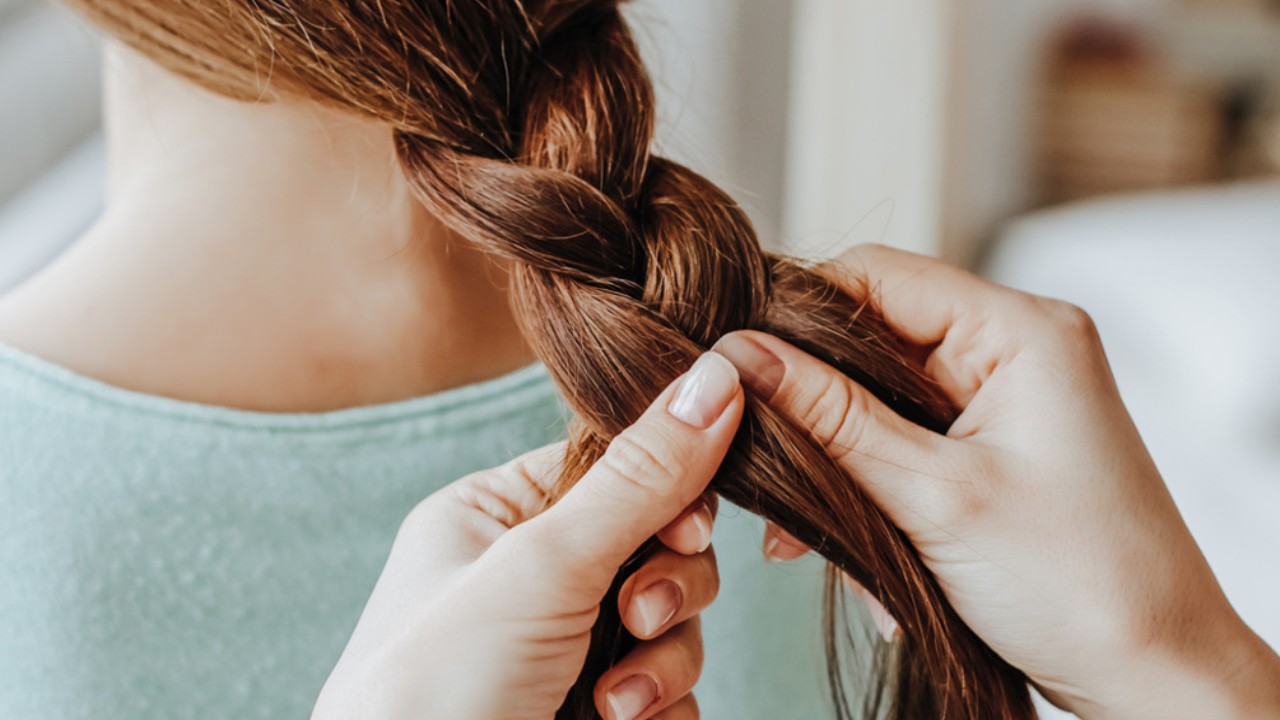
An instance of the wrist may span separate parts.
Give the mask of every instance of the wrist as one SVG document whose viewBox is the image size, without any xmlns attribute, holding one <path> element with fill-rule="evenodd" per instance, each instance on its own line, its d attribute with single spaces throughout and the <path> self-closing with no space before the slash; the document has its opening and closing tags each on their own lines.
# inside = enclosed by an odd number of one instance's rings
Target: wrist
<svg viewBox="0 0 1280 720">
<path fill-rule="evenodd" d="M 1270 717 L 1280 717 L 1280 657 L 1232 612 L 1223 630 L 1214 634 L 1216 641 L 1184 644 L 1183 648 L 1160 646 L 1120 655 L 1126 670 L 1113 675 L 1114 680 L 1099 686 L 1099 691 L 1061 703 L 1084 720 L 1126 720 L 1194 718 L 1221 718 L 1225 720 Z"/>
</svg>

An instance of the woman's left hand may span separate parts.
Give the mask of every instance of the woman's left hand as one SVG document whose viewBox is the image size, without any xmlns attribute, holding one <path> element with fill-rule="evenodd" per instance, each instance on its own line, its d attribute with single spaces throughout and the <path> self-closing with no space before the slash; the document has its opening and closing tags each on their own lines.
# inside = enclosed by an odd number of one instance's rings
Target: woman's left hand
<svg viewBox="0 0 1280 720">
<path fill-rule="evenodd" d="M 564 445 L 545 447 L 502 466 L 463 478 L 423 501 L 403 523 L 382 574 L 347 647 L 319 697 L 312 718 L 507 720 L 552 718 L 581 671 L 600 604 L 621 565 L 655 533 L 664 546 L 628 578 L 618 598 L 626 629 L 643 641 L 598 680 L 595 706 L 607 720 L 688 719 L 699 717 L 691 691 L 703 664 L 698 615 L 714 598 L 719 584 L 710 542 L 716 500 L 705 489 L 726 452 L 742 415 L 743 397 L 733 365 L 711 352 L 664 391 L 637 423 L 616 437 L 602 458 L 562 500 L 542 512 Z"/>
</svg>

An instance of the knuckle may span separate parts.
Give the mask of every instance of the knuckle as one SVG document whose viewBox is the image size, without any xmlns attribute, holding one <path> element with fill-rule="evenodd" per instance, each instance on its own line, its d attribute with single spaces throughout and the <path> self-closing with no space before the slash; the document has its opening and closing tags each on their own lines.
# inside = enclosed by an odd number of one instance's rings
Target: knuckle
<svg viewBox="0 0 1280 720">
<path fill-rule="evenodd" d="M 654 720 L 699 720 L 700 716 L 700 710 L 694 695 L 691 694 L 686 696 L 676 705 L 664 711 L 654 718 Z"/>
<path fill-rule="evenodd" d="M 1101 338 L 1092 317 L 1082 308 L 1069 302 L 1046 298 L 1036 298 L 1036 309 L 1043 328 L 1041 339 L 1042 349 L 1055 364 L 1076 367 L 1095 363 L 1105 355 Z"/>
<path fill-rule="evenodd" d="M 880 242 L 866 242 L 864 243 L 858 243 L 841 254 L 841 257 L 850 256 L 857 257 L 867 255 L 883 254 L 887 252 L 891 252 L 894 250 L 889 246 Z"/>
<path fill-rule="evenodd" d="M 1058 300 L 1043 300 L 1042 306 L 1048 314 L 1051 319 L 1052 326 L 1061 334 L 1071 341 L 1094 341 L 1099 337 L 1096 325 L 1089 313 L 1079 306 L 1069 302 Z"/>
<path fill-rule="evenodd" d="M 679 572 L 682 577 L 678 583 L 682 585 L 688 597 L 686 598 L 694 609 L 700 609 L 714 601 L 720 590 L 720 578 L 717 564 L 713 554 L 709 550 L 697 556 L 679 559 L 684 565 Z"/>
<path fill-rule="evenodd" d="M 820 382 L 800 393 L 795 399 L 795 415 L 800 421 L 824 446 L 830 441 L 839 422 L 832 423 L 847 407 L 848 397 L 840 391 L 839 383 L 832 374 L 824 373 Z"/>
<path fill-rule="evenodd" d="M 671 666 L 674 671 L 673 683 L 683 689 L 692 689 L 700 678 L 704 662 L 704 647 L 697 618 L 686 621 L 686 627 L 674 649 Z"/>
<path fill-rule="evenodd" d="M 1062 325 L 1065 329 L 1074 334 L 1090 337 L 1096 337 L 1097 333 L 1096 325 L 1090 314 L 1078 305 L 1061 301 L 1058 305 Z"/>
<path fill-rule="evenodd" d="M 838 254 L 835 259 L 824 264 L 828 267 L 832 266 L 840 268 L 846 271 L 857 271 L 865 268 L 869 261 L 873 261 L 878 257 L 882 257 L 886 253 L 892 251 L 889 247 L 881 243 L 858 243 Z"/>
<path fill-rule="evenodd" d="M 532 463 L 526 457 L 517 457 L 501 468 L 510 482 L 509 494 L 518 499 L 515 503 L 516 507 L 507 509 L 514 511 L 511 525 L 518 523 L 522 518 L 535 515 L 550 506 L 554 500 L 549 489 L 559 476 L 558 469 L 554 470 Z"/>
<path fill-rule="evenodd" d="M 500 537 L 485 555 L 489 569 L 502 575 L 505 587 L 517 587 L 530 600 L 559 592 L 573 592 L 572 583 L 577 582 L 570 567 L 580 567 L 580 563 L 591 558 L 587 550 L 555 528 L 536 519 L 520 525 Z M 538 552 L 527 552 L 532 546 L 538 548 Z"/>
<path fill-rule="evenodd" d="M 692 638 L 688 644 L 687 658 L 689 673 L 694 685 L 700 679 L 705 659 L 705 650 L 701 633 L 699 632 L 692 632 Z"/>
<path fill-rule="evenodd" d="M 687 471 L 687 464 L 673 448 L 673 443 L 669 442 L 657 432 L 641 433 L 629 431 L 620 434 L 612 440 L 600 460 L 606 470 L 624 482 L 647 495 L 653 493 L 665 484 L 664 480 L 682 477 Z"/>
<path fill-rule="evenodd" d="M 867 411 L 865 399 L 854 390 L 847 379 L 832 373 L 827 375 L 813 393 L 802 400 L 799 415 L 801 421 L 815 439 L 832 457 L 839 459 L 862 447 L 866 426 Z"/>
<path fill-rule="evenodd" d="M 865 453 L 869 452 L 868 442 L 871 411 L 866 396 L 853 390 L 848 382 L 842 384 L 846 398 L 843 402 L 844 412 L 838 415 L 838 423 L 831 440 L 826 446 L 828 453 L 836 460 L 856 452 Z"/>
</svg>

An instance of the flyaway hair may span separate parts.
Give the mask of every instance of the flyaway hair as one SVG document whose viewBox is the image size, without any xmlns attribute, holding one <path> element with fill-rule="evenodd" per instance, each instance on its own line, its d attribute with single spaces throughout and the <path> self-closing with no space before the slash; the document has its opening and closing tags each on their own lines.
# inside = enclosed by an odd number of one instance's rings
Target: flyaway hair
<svg viewBox="0 0 1280 720">
<path fill-rule="evenodd" d="M 904 418 L 943 433 L 957 414 L 948 399 L 921 370 L 917 354 L 892 332 L 876 309 L 870 287 L 849 291 L 819 268 L 763 251 L 747 216 L 727 194 L 690 169 L 652 154 L 654 100 L 652 85 L 615 0 L 70 0 L 89 18 L 169 69 L 219 93 L 250 100 L 297 95 L 385 122 L 394 134 L 400 164 L 422 203 L 460 235 L 513 262 L 512 297 L 522 330 L 576 413 L 559 488 L 567 490 L 663 389 L 724 333 L 748 328 L 774 334 L 827 362 L 869 389 Z M 900 623 L 902 638 L 877 648 L 876 672 L 862 701 L 866 717 L 1023 720 L 1034 717 L 1026 678 L 996 655 L 963 624 L 907 539 L 810 434 L 758 401 L 749 399 L 745 419 L 712 487 L 724 498 L 781 526 L 871 592 Z M 564 720 L 595 719 L 591 690 L 598 676 L 634 642 L 618 620 L 616 586 L 602 606 L 585 670 L 557 716 Z M 854 717 L 837 648 L 841 637 L 833 586 L 828 595 L 828 653 L 838 717 Z"/>
</svg>

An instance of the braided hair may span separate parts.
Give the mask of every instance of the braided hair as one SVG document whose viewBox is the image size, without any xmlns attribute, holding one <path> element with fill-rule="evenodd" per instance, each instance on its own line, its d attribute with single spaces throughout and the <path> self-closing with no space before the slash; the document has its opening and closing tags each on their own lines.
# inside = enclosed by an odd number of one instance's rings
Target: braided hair
<svg viewBox="0 0 1280 720">
<path fill-rule="evenodd" d="M 228 96 L 254 99 L 296 94 L 385 122 L 393 130 L 398 159 L 419 200 L 455 232 L 512 262 L 512 298 L 521 329 L 575 412 L 559 492 L 567 490 L 668 383 L 726 332 L 748 328 L 776 335 L 845 372 L 910 421 L 944 433 L 957 412 L 879 315 L 869 292 L 791 258 L 763 251 L 743 209 L 706 178 L 651 151 L 655 120 L 653 88 L 616 0 L 70 0 L 93 20 L 173 71 Z M 1021 720 L 1034 717 L 1025 676 L 1002 660 L 963 624 L 907 539 L 807 432 L 750 398 L 743 422 L 712 487 L 726 499 L 777 524 L 829 560 L 827 652 L 838 717 L 853 717 L 841 663 L 837 569 L 867 588 L 900 623 L 902 639 L 876 647 L 876 676 L 862 702 L 866 717 Z M 556 717 L 560 720 L 595 719 L 592 691 L 597 678 L 634 643 L 618 617 L 616 594 L 626 567 L 601 607 L 584 671 Z"/>
</svg>

